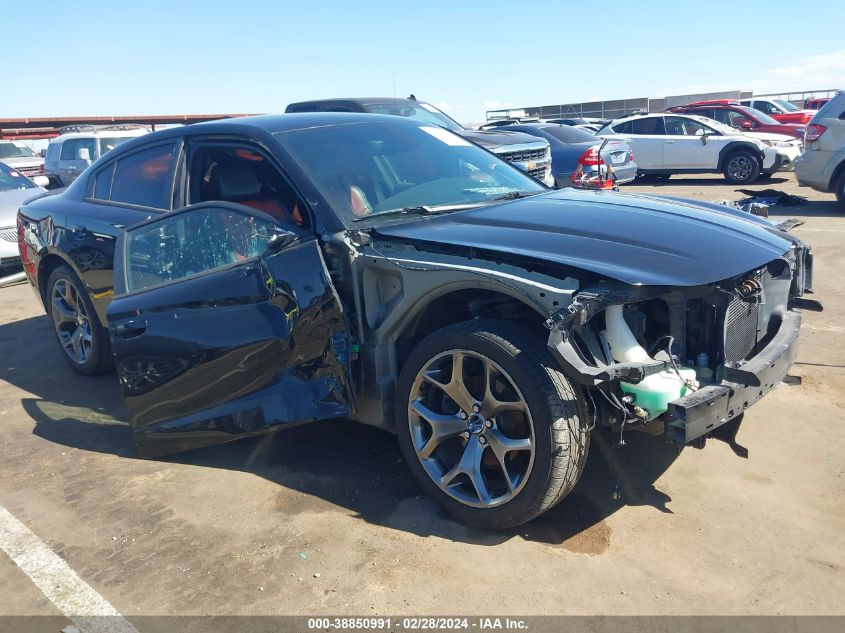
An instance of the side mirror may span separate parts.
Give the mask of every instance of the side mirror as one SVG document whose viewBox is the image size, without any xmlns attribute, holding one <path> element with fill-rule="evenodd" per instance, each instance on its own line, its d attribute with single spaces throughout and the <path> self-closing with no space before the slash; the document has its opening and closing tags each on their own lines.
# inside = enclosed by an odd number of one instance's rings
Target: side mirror
<svg viewBox="0 0 845 633">
<path fill-rule="evenodd" d="M 91 161 L 89 149 L 87 148 L 80 148 L 78 151 L 78 159 L 84 161 L 90 165 Z"/>
<path fill-rule="evenodd" d="M 753 123 L 749 120 L 745 119 L 740 122 L 739 126 L 743 129 L 748 130 L 753 129 Z"/>
<path fill-rule="evenodd" d="M 39 156 L 43 158 L 46 157 L 46 153 L 47 153 L 46 149 L 41 149 L 38 153 Z"/>
<path fill-rule="evenodd" d="M 269 241 L 267 247 L 267 253 L 272 253 L 279 252 L 300 239 L 295 233 L 281 229 L 277 231 Z"/>
<path fill-rule="evenodd" d="M 702 145 L 706 145 L 708 141 L 708 134 L 702 131 L 700 137 L 702 144 Z"/>
<path fill-rule="evenodd" d="M 50 182 L 48 177 L 42 175 L 38 175 L 31 178 L 31 179 L 37 186 L 45 188 L 49 186 Z"/>
</svg>

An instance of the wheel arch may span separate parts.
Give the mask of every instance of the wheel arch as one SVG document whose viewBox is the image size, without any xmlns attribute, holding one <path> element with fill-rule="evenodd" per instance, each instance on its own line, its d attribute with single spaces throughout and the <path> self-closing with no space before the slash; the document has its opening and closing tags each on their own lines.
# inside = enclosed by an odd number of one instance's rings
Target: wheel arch
<svg viewBox="0 0 845 633">
<path fill-rule="evenodd" d="M 837 166 L 833 171 L 828 186 L 828 191 L 835 191 L 835 187 L 838 179 L 843 172 L 845 172 L 845 160 L 844 158 Z"/>
<path fill-rule="evenodd" d="M 547 317 L 539 306 L 523 293 L 499 284 L 467 280 L 439 287 L 420 297 L 415 306 L 415 310 L 399 323 L 392 337 L 396 355 L 397 375 L 401 370 L 405 361 L 416 343 L 436 330 L 451 324 L 478 318 L 494 318 L 526 325 L 525 318 L 536 317 L 539 333 L 543 322 Z"/>
<path fill-rule="evenodd" d="M 72 261 L 67 257 L 63 251 L 58 251 L 50 250 L 38 260 L 37 278 L 39 293 L 45 310 L 48 310 L 47 283 L 53 271 L 60 266 L 64 265 L 70 268 L 77 277 L 80 277 L 80 272 Z"/>
<path fill-rule="evenodd" d="M 755 144 L 747 141 L 731 141 L 720 150 L 718 159 L 717 170 L 720 171 L 724 168 L 725 161 L 732 155 L 738 151 L 743 150 L 750 151 L 760 162 L 760 166 L 762 170 L 764 159 L 763 151 L 758 148 Z"/>
</svg>

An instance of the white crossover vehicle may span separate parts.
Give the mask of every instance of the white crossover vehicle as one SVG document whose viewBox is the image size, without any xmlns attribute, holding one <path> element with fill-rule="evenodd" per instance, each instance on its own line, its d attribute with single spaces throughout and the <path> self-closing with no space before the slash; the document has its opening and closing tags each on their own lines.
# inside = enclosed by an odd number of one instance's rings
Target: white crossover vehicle
<svg viewBox="0 0 845 633">
<path fill-rule="evenodd" d="M 794 169 L 794 162 L 802 150 L 801 142 L 785 135 L 741 132 L 714 120 L 694 115 L 660 113 L 627 117 L 613 121 L 596 133 L 603 137 L 623 136 L 631 142 L 638 165 L 638 172 L 645 175 L 666 176 L 677 173 L 693 173 L 722 172 L 728 182 L 735 184 L 749 184 L 762 175 L 768 176 L 777 171 Z"/>
</svg>

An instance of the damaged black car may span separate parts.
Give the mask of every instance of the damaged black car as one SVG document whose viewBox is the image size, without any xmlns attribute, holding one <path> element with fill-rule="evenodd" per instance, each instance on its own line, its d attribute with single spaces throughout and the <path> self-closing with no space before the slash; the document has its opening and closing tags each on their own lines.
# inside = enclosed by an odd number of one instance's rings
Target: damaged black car
<svg viewBox="0 0 845 633">
<path fill-rule="evenodd" d="M 461 521 L 502 529 L 528 521 L 554 506 L 571 491 L 583 470 L 594 426 L 608 427 L 620 435 L 639 430 L 665 435 L 682 445 L 697 444 L 737 420 L 785 376 L 796 355 L 802 308 L 820 307 L 803 295 L 812 291 L 812 256 L 808 247 L 770 222 L 725 207 L 608 191 L 552 190 L 485 150 L 442 128 L 395 117 L 324 113 L 245 118 L 166 130 L 128 142 L 98 161 L 64 192 L 44 195 L 20 208 L 18 232 L 24 267 L 53 324 L 62 355 L 79 373 L 94 374 L 115 365 L 140 454 L 154 456 L 232 440 L 315 420 L 349 418 L 395 432 L 411 471 L 425 491 Z"/>
</svg>

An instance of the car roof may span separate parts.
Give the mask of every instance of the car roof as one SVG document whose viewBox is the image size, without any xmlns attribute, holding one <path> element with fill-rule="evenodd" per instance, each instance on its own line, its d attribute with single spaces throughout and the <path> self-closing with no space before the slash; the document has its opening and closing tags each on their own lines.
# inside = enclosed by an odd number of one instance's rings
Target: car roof
<svg viewBox="0 0 845 633">
<path fill-rule="evenodd" d="M 50 143 L 61 142 L 75 138 L 124 138 L 129 137 L 142 136 L 150 133 L 150 131 L 145 129 L 131 129 L 129 130 L 101 130 L 103 131 L 94 130 L 83 132 L 71 132 L 59 135 L 50 140 Z"/>
<path fill-rule="evenodd" d="M 379 122 L 386 125 L 421 125 L 420 121 L 412 120 L 397 116 L 360 113 L 334 112 L 312 112 L 262 115 L 215 120 L 170 128 L 140 136 L 120 145 L 113 153 L 119 149 L 121 153 L 149 143 L 187 136 L 222 134 L 246 135 L 255 134 L 263 135 L 311 128 L 358 123 L 367 123 L 371 124 Z"/>
<path fill-rule="evenodd" d="M 358 97 L 338 98 L 334 98 L 318 99 L 314 99 L 290 103 L 287 108 L 309 104 L 331 104 L 354 103 L 359 105 L 370 104 L 378 105 L 385 104 L 417 104 L 421 101 L 404 98 L 386 97 Z"/>
</svg>

